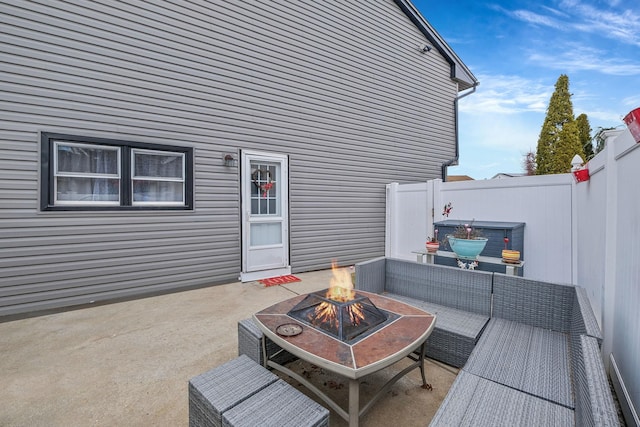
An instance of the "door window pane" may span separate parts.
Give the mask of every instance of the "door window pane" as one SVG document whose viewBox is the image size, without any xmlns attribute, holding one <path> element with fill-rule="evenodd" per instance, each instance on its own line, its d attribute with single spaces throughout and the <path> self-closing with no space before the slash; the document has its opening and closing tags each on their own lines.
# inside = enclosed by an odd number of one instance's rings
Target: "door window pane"
<svg viewBox="0 0 640 427">
<path fill-rule="evenodd" d="M 252 182 L 251 187 L 251 215 L 279 215 L 279 187 L 278 183 L 279 171 L 279 165 L 266 163 L 251 162 L 251 167 L 252 173 L 251 178 Z"/>
<path fill-rule="evenodd" d="M 282 244 L 282 225 L 279 221 L 275 223 L 261 223 L 251 224 L 250 231 L 250 246 L 256 246 L 278 244 Z"/>
</svg>

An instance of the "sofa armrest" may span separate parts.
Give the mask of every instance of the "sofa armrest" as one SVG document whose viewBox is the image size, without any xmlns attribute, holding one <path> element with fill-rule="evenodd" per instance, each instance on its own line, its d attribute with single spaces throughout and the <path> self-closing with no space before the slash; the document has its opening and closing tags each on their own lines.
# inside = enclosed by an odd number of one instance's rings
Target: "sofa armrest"
<svg viewBox="0 0 640 427">
<path fill-rule="evenodd" d="M 577 426 L 596 426 L 603 427 L 620 425 L 617 409 L 613 400 L 611 389 L 605 371 L 601 356 L 599 344 L 595 338 L 583 335 L 579 338 L 579 350 L 574 357 L 578 357 L 574 364 L 575 412 L 575 422 Z"/>
<path fill-rule="evenodd" d="M 572 334 L 582 334 L 596 338 L 600 345 L 602 342 L 602 333 L 594 313 L 586 291 L 583 287 L 575 286 L 576 295 L 573 307 L 572 320 Z"/>
<path fill-rule="evenodd" d="M 381 257 L 355 264 L 355 274 L 356 280 L 355 287 L 357 290 L 361 290 L 379 294 L 385 292 L 386 272 L 386 257 Z"/>
</svg>

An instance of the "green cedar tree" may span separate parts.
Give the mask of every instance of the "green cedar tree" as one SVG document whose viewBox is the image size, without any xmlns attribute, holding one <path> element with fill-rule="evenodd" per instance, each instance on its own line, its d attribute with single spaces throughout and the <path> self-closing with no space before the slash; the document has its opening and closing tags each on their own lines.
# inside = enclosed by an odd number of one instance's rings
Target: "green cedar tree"
<svg viewBox="0 0 640 427">
<path fill-rule="evenodd" d="M 539 136 L 536 155 L 536 174 L 541 175 L 545 174 L 568 173 L 571 168 L 571 161 L 574 155 L 579 154 L 584 160 L 584 152 L 580 144 L 578 133 L 578 128 L 573 115 L 573 109 L 569 87 L 569 80 L 567 75 L 561 74 L 555 85 L 555 90 L 550 99 L 545 119 Z"/>
<path fill-rule="evenodd" d="M 595 155 L 593 147 L 593 143 L 591 135 L 592 130 L 588 118 L 586 114 L 582 113 L 576 119 L 578 130 L 580 143 L 583 148 L 585 156 L 584 160 L 587 161 L 591 159 Z"/>
</svg>

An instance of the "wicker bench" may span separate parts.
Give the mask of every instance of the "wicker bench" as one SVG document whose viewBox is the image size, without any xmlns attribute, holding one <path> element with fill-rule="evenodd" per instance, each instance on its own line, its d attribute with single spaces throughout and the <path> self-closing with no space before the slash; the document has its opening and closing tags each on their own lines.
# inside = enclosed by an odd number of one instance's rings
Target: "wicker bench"
<svg viewBox="0 0 640 427">
<path fill-rule="evenodd" d="M 426 340 L 429 347 L 441 346 L 446 350 L 439 352 L 437 348 L 427 348 L 428 356 L 462 368 L 430 425 L 435 426 L 557 425 L 598 426 L 617 426 L 619 421 L 600 353 L 601 333 L 584 289 L 574 286 L 544 282 L 496 273 L 487 273 L 452 269 L 447 267 L 383 258 L 379 258 L 356 265 L 356 288 L 383 293 L 438 313 L 438 322 L 432 338 L 440 328 L 437 340 Z M 470 300 L 475 298 L 483 300 L 476 308 Z M 485 311 L 488 288 L 490 309 Z M 454 311 L 448 317 L 440 310 Z"/>
<path fill-rule="evenodd" d="M 245 355 L 241 356 L 207 372 L 192 378 L 189 382 L 189 427 L 217 427 L 221 426 L 252 427 L 257 425 L 278 427 L 283 426 L 296 427 L 300 426 L 319 427 L 329 425 L 329 411 Z"/>
<path fill-rule="evenodd" d="M 455 381 L 433 420 L 431 426 L 450 425 L 548 425 L 619 426 L 619 421 L 600 354 L 601 333 L 583 288 L 513 277 L 495 273 L 493 285 L 493 306 L 492 317 L 470 357 Z"/>
<path fill-rule="evenodd" d="M 408 303 L 437 315 L 438 319 L 433 332 L 427 341 L 427 356 L 456 367 L 462 367 L 469 357 L 490 317 L 491 305 L 492 272 L 477 272 L 439 265 L 418 263 L 388 258 L 378 258 L 372 260 L 356 264 L 356 289 L 379 293 Z"/>
<path fill-rule="evenodd" d="M 283 364 L 295 360 L 296 357 L 285 351 L 271 340 L 265 337 L 262 332 L 256 324 L 252 317 L 239 321 L 237 325 L 238 333 L 238 355 L 245 355 L 264 367 L 263 344 L 263 340 L 266 340 L 266 347 L 267 357 L 272 358 L 279 364 Z"/>
</svg>

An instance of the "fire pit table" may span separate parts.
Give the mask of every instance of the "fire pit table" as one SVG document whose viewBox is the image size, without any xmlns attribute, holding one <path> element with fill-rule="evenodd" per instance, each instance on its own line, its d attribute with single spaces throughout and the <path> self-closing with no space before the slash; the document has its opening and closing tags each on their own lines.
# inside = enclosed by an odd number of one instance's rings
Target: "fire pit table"
<svg viewBox="0 0 640 427">
<path fill-rule="evenodd" d="M 324 393 L 305 378 L 273 360 L 278 354 L 267 357 L 267 349 L 263 347 L 265 367 L 270 367 L 286 374 L 303 384 L 332 408 L 353 427 L 358 425 L 359 420 L 388 390 L 400 378 L 416 368 L 420 369 L 424 388 L 431 388 L 425 379 L 424 368 L 425 342 L 434 328 L 436 316 L 404 303 L 375 294 L 362 291 L 350 291 L 353 299 L 348 302 L 338 301 L 325 297 L 326 290 L 295 297 L 276 304 L 255 314 L 256 323 L 266 336 L 283 349 L 299 358 L 349 379 L 349 403 L 347 412 Z M 395 375 L 360 410 L 359 393 L 360 378 L 392 365 L 407 356 L 414 362 Z"/>
</svg>

